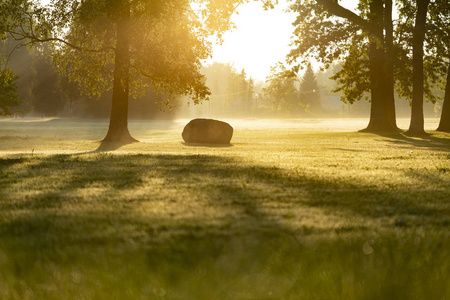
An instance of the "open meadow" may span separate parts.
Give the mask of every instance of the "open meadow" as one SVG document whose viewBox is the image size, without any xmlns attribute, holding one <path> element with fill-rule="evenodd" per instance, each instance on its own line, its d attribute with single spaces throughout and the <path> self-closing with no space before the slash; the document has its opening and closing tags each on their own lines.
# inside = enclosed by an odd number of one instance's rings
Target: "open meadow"
<svg viewBox="0 0 450 300">
<path fill-rule="evenodd" d="M 180 134 L 187 120 L 168 122 L 130 122 L 130 133 L 142 142 L 109 149 L 98 149 L 107 129 L 107 122 L 67 120 L 4 120 L 0 122 L 0 299 L 450 299 L 450 134 L 435 132 L 437 119 L 426 119 L 429 135 L 418 137 L 409 136 L 404 133 L 392 134 L 357 133 L 368 124 L 362 119 L 234 121 L 228 120 L 235 130 L 231 146 L 224 147 L 185 145 Z M 408 120 L 400 119 L 399 126 L 407 129 Z"/>
</svg>

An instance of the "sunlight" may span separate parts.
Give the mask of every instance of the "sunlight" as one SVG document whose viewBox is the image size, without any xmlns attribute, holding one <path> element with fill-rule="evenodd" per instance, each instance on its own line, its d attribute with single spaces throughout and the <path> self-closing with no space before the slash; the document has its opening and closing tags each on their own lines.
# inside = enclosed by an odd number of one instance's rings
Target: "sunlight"
<svg viewBox="0 0 450 300">
<path fill-rule="evenodd" d="M 232 63 L 239 72 L 244 68 L 247 75 L 257 80 L 264 81 L 270 72 L 270 67 L 280 61 L 284 61 L 286 55 L 289 51 L 289 44 L 293 29 L 291 24 L 295 19 L 295 14 L 284 12 L 288 5 L 286 1 L 282 0 L 275 9 L 266 11 L 263 8 L 261 3 L 256 2 L 252 2 L 244 4 L 239 8 L 238 13 L 233 18 L 237 28 L 233 31 L 229 32 L 224 35 L 224 43 L 213 48 L 213 56 L 209 63 L 213 62 Z"/>
<path fill-rule="evenodd" d="M 238 10 L 238 14 L 233 17 L 232 19 L 236 25 L 236 29 L 224 35 L 224 41 L 222 45 L 217 45 L 213 47 L 213 56 L 207 63 L 217 62 L 233 64 L 239 73 L 244 68 L 247 76 L 259 81 L 265 81 L 266 77 L 270 74 L 270 68 L 280 62 L 284 62 L 286 57 L 290 50 L 290 46 L 291 38 L 294 28 L 292 24 L 295 20 L 297 14 L 286 11 L 293 1 L 285 0 L 280 0 L 278 5 L 272 10 L 264 10 L 260 2 L 251 2 L 243 4 Z M 356 7 L 356 2 L 352 0 L 344 0 L 339 3 L 346 8 L 354 11 Z"/>
</svg>

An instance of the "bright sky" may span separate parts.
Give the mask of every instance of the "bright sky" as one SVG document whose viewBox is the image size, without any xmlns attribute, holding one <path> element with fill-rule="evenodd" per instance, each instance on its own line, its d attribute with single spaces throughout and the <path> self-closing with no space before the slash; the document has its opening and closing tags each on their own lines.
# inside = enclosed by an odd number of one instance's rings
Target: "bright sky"
<svg viewBox="0 0 450 300">
<path fill-rule="evenodd" d="M 238 10 L 239 14 L 234 16 L 233 20 L 238 28 L 224 35 L 224 43 L 213 48 L 214 52 L 211 61 L 226 63 L 232 63 L 238 72 L 245 68 L 246 74 L 254 79 L 262 81 L 270 74 L 270 67 L 275 65 L 279 61 L 284 61 L 289 51 L 289 44 L 293 29 L 292 24 L 295 19 L 295 14 L 283 12 L 288 6 L 285 0 L 280 0 L 278 5 L 275 9 L 265 11 L 260 2 L 251 2 L 241 5 Z"/>
<path fill-rule="evenodd" d="M 286 56 L 289 52 L 290 39 L 294 28 L 292 24 L 295 20 L 296 13 L 287 13 L 285 11 L 289 4 L 286 0 L 279 0 L 279 4 L 275 9 L 265 11 L 260 2 L 251 2 L 241 5 L 238 10 L 239 14 L 234 16 L 233 20 L 238 28 L 224 35 L 224 44 L 215 46 L 212 59 L 207 64 L 213 61 L 225 63 L 232 63 L 238 72 L 245 68 L 246 74 L 254 79 L 261 81 L 265 81 L 266 77 L 270 74 L 270 67 L 275 65 L 278 62 L 284 62 Z M 358 1 L 354 0 L 343 0 L 339 3 L 347 8 L 354 9 Z"/>
</svg>

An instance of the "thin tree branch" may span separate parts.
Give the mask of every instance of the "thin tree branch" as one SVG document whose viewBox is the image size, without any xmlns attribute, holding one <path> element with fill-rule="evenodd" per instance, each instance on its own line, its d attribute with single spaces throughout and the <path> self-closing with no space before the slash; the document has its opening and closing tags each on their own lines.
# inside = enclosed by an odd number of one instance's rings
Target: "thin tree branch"
<svg viewBox="0 0 450 300">
<path fill-rule="evenodd" d="M 34 32 L 28 33 L 22 29 L 22 32 L 9 31 L 8 33 L 13 37 L 13 39 L 17 41 L 21 41 L 27 39 L 31 40 L 30 41 L 30 42 L 24 44 L 27 45 L 33 43 L 57 42 L 60 42 L 72 48 L 77 50 L 86 52 L 95 53 L 103 52 L 108 50 L 115 51 L 115 48 L 110 46 L 106 47 L 103 47 L 99 49 L 92 49 L 86 48 L 79 46 L 60 38 L 40 38 L 35 35 Z"/>
<path fill-rule="evenodd" d="M 330 13 L 334 15 L 348 20 L 355 24 L 360 26 L 366 31 L 380 38 L 379 33 L 379 29 L 375 25 L 368 21 L 362 18 L 350 10 L 343 7 L 343 6 L 339 5 L 337 1 L 333 0 L 316 0 L 318 4 L 319 4 Z"/>
</svg>

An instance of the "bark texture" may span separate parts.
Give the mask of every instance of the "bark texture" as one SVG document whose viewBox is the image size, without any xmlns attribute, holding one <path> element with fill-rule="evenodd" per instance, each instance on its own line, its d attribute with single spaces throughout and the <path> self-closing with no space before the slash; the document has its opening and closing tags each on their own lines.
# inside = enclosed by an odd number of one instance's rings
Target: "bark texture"
<svg viewBox="0 0 450 300">
<path fill-rule="evenodd" d="M 449 66 L 447 74 L 445 93 L 442 110 L 439 126 L 438 125 L 437 131 L 450 132 L 450 64 Z"/>
<path fill-rule="evenodd" d="M 424 41 L 426 29 L 426 22 L 427 10 L 430 0 L 417 0 L 417 9 L 413 34 L 413 93 L 411 107 L 411 121 L 408 133 L 413 134 L 424 134 L 424 119 L 423 106 L 424 84 L 423 85 L 424 77 L 423 65 L 424 45 Z"/>
<path fill-rule="evenodd" d="M 385 62 L 386 78 L 386 86 L 387 108 L 388 112 L 389 122 L 393 125 L 394 129 L 398 129 L 396 122 L 395 100 L 394 85 L 394 60 L 393 29 L 392 10 L 393 4 L 392 0 L 385 0 L 384 7 L 384 16 L 385 38 L 385 52 L 386 58 Z"/>
<path fill-rule="evenodd" d="M 128 128 L 128 106 L 130 62 L 129 43 L 129 33 L 130 9 L 128 1 L 122 0 L 118 6 L 118 14 L 116 26 L 117 35 L 116 36 L 115 61 L 113 85 L 112 104 L 110 118 L 110 122 L 107 134 L 103 141 L 107 143 L 113 143 L 126 144 L 138 141 L 130 135 Z"/>
<path fill-rule="evenodd" d="M 369 18 L 371 23 L 376 25 L 376 31 L 369 36 L 370 41 L 369 50 L 369 65 L 371 97 L 371 106 L 370 119 L 367 128 L 361 131 L 368 132 L 390 132 L 398 130 L 395 119 L 395 108 L 393 86 L 393 71 L 389 65 L 391 59 L 388 55 L 392 55 L 392 49 L 388 48 L 392 46 L 392 31 L 386 30 L 387 38 L 384 37 L 383 30 L 385 26 L 384 18 L 385 14 L 389 13 L 389 8 L 386 12 L 383 0 L 372 0 L 370 3 L 370 11 Z"/>
</svg>

